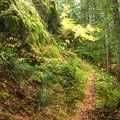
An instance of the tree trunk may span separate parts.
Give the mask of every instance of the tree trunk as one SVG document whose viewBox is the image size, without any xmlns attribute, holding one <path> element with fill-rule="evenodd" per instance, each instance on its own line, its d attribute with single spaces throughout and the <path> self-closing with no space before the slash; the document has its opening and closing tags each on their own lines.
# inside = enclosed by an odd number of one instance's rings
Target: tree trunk
<svg viewBox="0 0 120 120">
<path fill-rule="evenodd" d="M 109 27 L 108 23 L 106 23 L 105 34 L 105 40 L 106 54 L 106 71 L 109 72 L 111 71 L 111 63 L 110 50 L 110 42 L 109 31 Z M 105 13 L 104 18 L 106 21 L 107 19 L 107 17 Z"/>
<path fill-rule="evenodd" d="M 93 27 L 93 8 L 94 10 L 93 1 L 92 0 L 88 0 L 88 17 L 90 26 Z M 90 33 L 91 37 L 93 34 L 93 32 L 91 30 Z"/>
<path fill-rule="evenodd" d="M 114 15 L 113 13 L 114 25 L 114 30 L 116 35 L 117 45 L 117 74 L 119 81 L 120 79 L 120 22 L 119 13 L 118 4 L 118 0 L 113 0 L 113 11 Z"/>
</svg>

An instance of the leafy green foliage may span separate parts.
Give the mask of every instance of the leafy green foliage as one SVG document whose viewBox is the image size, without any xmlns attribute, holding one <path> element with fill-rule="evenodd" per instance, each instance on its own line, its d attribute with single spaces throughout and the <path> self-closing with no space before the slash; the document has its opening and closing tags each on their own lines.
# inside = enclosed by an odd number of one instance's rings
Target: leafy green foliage
<svg viewBox="0 0 120 120">
<path fill-rule="evenodd" d="M 57 46 L 53 45 L 50 45 L 46 46 L 46 47 L 44 51 L 44 56 L 48 57 L 49 58 L 60 58 L 60 52 Z"/>
<path fill-rule="evenodd" d="M 77 56 L 77 55 L 71 52 L 65 52 L 64 55 L 66 60 L 62 61 L 58 59 L 49 59 L 44 63 L 40 65 L 41 66 L 35 65 L 36 69 L 35 73 L 32 74 L 31 80 L 33 81 L 41 87 L 37 90 L 38 106 L 39 110 L 40 109 L 46 106 L 50 106 L 54 104 L 53 100 L 57 102 L 58 101 L 61 99 L 61 101 L 60 103 L 56 103 L 59 107 L 62 103 L 62 107 L 64 101 L 64 108 L 61 108 L 63 111 L 67 109 L 68 113 L 73 113 L 73 108 L 74 110 L 77 102 L 77 101 L 82 100 L 84 97 L 84 92 L 83 90 L 87 81 L 88 74 L 87 72 L 80 63 L 80 61 Z M 56 97 L 58 97 L 58 100 L 55 100 Z"/>
<path fill-rule="evenodd" d="M 81 41 L 82 40 L 87 39 L 88 40 L 95 41 L 96 39 L 96 38 L 90 35 L 90 32 L 94 33 L 92 32 L 97 31 L 92 27 L 90 26 L 92 25 L 87 25 L 87 27 L 85 28 L 78 24 L 75 24 L 75 21 L 72 19 L 68 18 L 68 15 L 70 11 L 69 8 L 71 6 L 64 6 L 64 9 L 62 14 L 61 15 L 62 23 L 61 21 L 62 26 L 62 30 L 64 31 L 61 31 L 66 33 L 67 31 L 71 31 L 74 37 L 74 39 L 77 38 Z"/>
<path fill-rule="evenodd" d="M 114 78 L 111 76 L 103 73 L 101 74 L 97 73 L 97 87 L 98 103 L 98 107 L 104 108 L 105 106 L 105 108 L 114 109 L 118 106 L 120 98 L 119 89 L 120 89 L 118 85 L 117 84 L 116 82 L 115 84 L 115 78 Z"/>
<path fill-rule="evenodd" d="M 48 106 L 49 105 L 51 100 L 50 97 L 50 93 L 49 89 L 44 88 L 40 90 L 38 90 L 36 94 L 37 94 L 37 98 L 38 100 L 37 101 L 39 106 L 38 109 L 42 109 L 39 107 Z"/>
<path fill-rule="evenodd" d="M 9 93 L 5 92 L 3 92 L 1 96 L 3 99 L 7 99 L 8 96 L 9 98 Z"/>
<path fill-rule="evenodd" d="M 81 70 L 82 66 L 79 65 L 79 61 L 77 57 L 72 53 L 70 57 L 70 53 L 66 55 L 69 55 L 67 59 L 68 60 L 66 60 L 61 64 L 62 63 L 57 63 L 56 66 L 54 62 L 53 67 L 52 69 L 50 65 L 48 65 L 48 68 L 54 73 L 52 74 L 53 73 L 49 74 L 55 77 L 52 77 L 52 79 L 57 79 L 56 82 L 52 80 L 54 82 L 52 83 L 59 84 L 61 86 L 63 86 L 63 89 L 66 95 L 66 102 L 69 106 L 70 102 L 72 104 L 74 104 L 77 99 L 80 100 L 78 99 L 82 100 L 84 98 L 84 94 L 83 89 L 86 82 L 84 81 L 87 81 L 87 74 L 88 74 L 85 70 Z M 73 106 L 75 105 L 71 105 L 71 107 Z M 51 77 L 49 77 L 50 80 Z M 49 75 L 48 73 L 46 74 Z"/>
<path fill-rule="evenodd" d="M 120 91 L 120 87 L 118 83 L 117 82 L 116 77 L 114 77 L 107 73 L 103 72 L 100 70 L 98 70 L 98 68 L 92 66 L 92 70 L 94 67 L 94 71 L 96 74 L 96 94 L 97 104 L 96 104 L 98 111 L 99 109 L 99 114 L 98 114 L 100 118 L 106 118 L 107 120 L 107 117 L 111 117 L 114 118 L 115 116 L 114 117 L 111 115 L 115 114 L 113 115 L 117 114 L 115 112 L 117 109 L 119 105 L 120 96 L 119 91 Z"/>
</svg>

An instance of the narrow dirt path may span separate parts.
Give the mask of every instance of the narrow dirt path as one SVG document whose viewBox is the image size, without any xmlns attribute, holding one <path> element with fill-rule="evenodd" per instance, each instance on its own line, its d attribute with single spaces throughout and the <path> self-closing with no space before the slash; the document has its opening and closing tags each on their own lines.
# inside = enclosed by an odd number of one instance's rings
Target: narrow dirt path
<svg viewBox="0 0 120 120">
<path fill-rule="evenodd" d="M 87 85 L 86 84 L 85 93 L 85 97 L 82 103 L 82 104 L 79 105 L 77 111 L 76 109 L 76 113 L 75 117 L 68 119 L 69 120 L 99 120 L 97 117 L 96 105 L 96 101 L 95 88 L 95 77 L 96 77 L 93 71 L 89 68 L 88 67 L 84 62 L 83 65 L 85 68 L 86 66 L 86 68 L 89 72 L 90 74 Z"/>
</svg>

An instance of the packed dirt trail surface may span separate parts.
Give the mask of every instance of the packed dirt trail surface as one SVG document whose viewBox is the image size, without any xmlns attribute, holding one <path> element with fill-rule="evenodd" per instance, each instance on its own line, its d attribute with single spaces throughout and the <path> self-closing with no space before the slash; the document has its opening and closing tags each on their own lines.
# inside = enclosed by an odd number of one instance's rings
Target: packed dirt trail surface
<svg viewBox="0 0 120 120">
<path fill-rule="evenodd" d="M 95 77 L 96 77 L 93 71 L 88 67 L 86 63 L 83 63 L 83 66 L 88 70 L 90 74 L 88 80 L 85 90 L 85 97 L 83 101 L 78 107 L 76 111 L 76 112 L 75 116 L 67 120 L 99 120 L 99 118 L 97 116 L 96 106 L 96 102 L 95 87 Z"/>
</svg>

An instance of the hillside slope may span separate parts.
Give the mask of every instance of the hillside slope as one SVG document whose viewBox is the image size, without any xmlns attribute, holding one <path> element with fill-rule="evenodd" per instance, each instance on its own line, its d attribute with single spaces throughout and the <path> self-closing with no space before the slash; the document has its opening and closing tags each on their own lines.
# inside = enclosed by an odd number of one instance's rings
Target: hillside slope
<svg viewBox="0 0 120 120">
<path fill-rule="evenodd" d="M 75 103 L 79 100 L 83 100 L 84 94 L 83 89 L 87 80 L 87 73 L 85 69 L 81 69 L 82 67 L 77 56 L 73 53 L 68 51 L 62 51 L 58 47 L 57 43 L 50 33 L 54 33 L 59 25 L 55 5 L 46 0 L 47 1 L 37 1 L 33 3 L 31 1 L 21 0 L 13 1 L 15 0 L 2 0 L 0 3 L 0 11 L 1 13 L 0 18 L 0 22 L 3 26 L 0 26 L 0 51 L 1 49 L 0 58 L 0 107 L 0 119 L 31 119 L 44 118 L 55 119 L 67 117 L 72 112 L 75 107 Z M 51 16 L 56 14 L 56 21 L 56 25 L 49 27 L 49 21 L 53 22 L 54 20 L 47 16 Z M 46 12 L 43 14 L 48 18 L 41 16 L 42 10 L 46 8 Z M 38 10 L 37 5 L 41 5 L 43 9 L 39 9 Z"/>
<path fill-rule="evenodd" d="M 1 107 L 0 108 L 0 113 L 1 119 L 20 120 L 27 120 L 31 119 L 34 120 L 38 119 L 51 120 L 55 119 L 56 120 L 82 120 L 82 118 L 96 119 L 99 120 L 103 119 L 110 120 L 117 119 L 119 120 L 120 116 L 118 108 L 119 108 L 119 102 L 120 96 L 119 92 L 120 88 L 118 84 L 114 78 L 101 71 L 92 68 L 92 66 L 85 62 L 78 59 L 74 58 L 74 60 L 69 57 L 70 61 L 68 63 L 68 59 L 65 58 L 58 62 L 55 58 L 54 61 L 49 60 L 49 64 L 43 64 L 42 68 L 39 72 L 39 76 L 44 75 L 44 79 L 36 79 L 24 81 L 24 85 L 16 84 L 12 79 L 6 78 L 6 79 L 2 76 L 0 76 L 0 103 Z M 78 64 L 73 64 L 74 61 Z"/>
<path fill-rule="evenodd" d="M 87 81 L 89 84 L 89 77 L 91 73 L 90 71 L 95 71 L 90 65 L 84 66 L 82 61 L 76 54 L 69 50 L 64 50 L 60 48 L 57 42 L 57 37 L 56 40 L 53 36 L 53 34 L 57 33 L 57 30 L 60 25 L 56 7 L 54 3 L 47 0 L 36 0 L 32 3 L 31 0 L 0 0 L 0 24 L 1 22 L 0 31 L 0 92 L 0 120 L 38 120 L 59 120 L 69 118 L 75 114 L 75 110 L 77 105 L 84 99 L 86 95 L 84 91 L 86 87 Z M 97 73 L 96 75 L 97 83 L 98 102 L 98 106 L 102 108 L 101 110 L 114 108 L 113 114 L 119 104 L 119 87 L 115 83 L 115 81 L 112 76 L 104 77 Z M 109 103 L 113 103 L 116 102 L 113 106 Z M 102 94 L 104 92 L 107 94 Z M 108 112 L 111 114 L 111 111 Z M 108 78 L 110 81 L 108 82 Z M 101 97 L 104 96 L 104 98 Z"/>
</svg>

